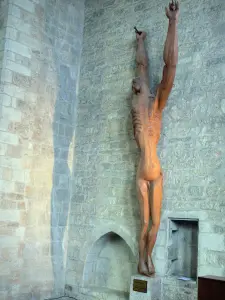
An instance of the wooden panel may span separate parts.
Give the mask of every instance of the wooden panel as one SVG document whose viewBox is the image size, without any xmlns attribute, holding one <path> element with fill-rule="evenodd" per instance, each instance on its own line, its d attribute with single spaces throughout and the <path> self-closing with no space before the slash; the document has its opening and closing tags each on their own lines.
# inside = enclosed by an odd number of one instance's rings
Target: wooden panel
<svg viewBox="0 0 225 300">
<path fill-rule="evenodd" d="M 213 276 L 208 275 L 210 276 L 199 277 L 198 280 L 198 300 L 225 300 L 225 278 L 221 277 Z"/>
</svg>

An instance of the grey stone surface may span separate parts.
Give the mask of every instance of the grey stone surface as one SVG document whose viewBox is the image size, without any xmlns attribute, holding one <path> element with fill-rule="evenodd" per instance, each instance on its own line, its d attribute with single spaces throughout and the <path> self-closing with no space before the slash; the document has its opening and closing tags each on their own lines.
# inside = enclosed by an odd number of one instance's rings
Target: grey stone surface
<svg viewBox="0 0 225 300">
<path fill-rule="evenodd" d="M 70 297 L 60 297 L 61 300 L 69 300 L 73 299 L 76 300 L 76 298 Z M 55 300 L 60 298 L 52 298 L 50 299 L 46 299 L 49 300 Z"/>
<path fill-rule="evenodd" d="M 40 299 L 65 295 L 82 300 L 91 299 L 107 299 L 120 300 L 129 298 L 127 293 L 115 286 L 114 274 L 108 274 L 108 284 L 116 289 L 84 287 L 85 275 L 91 254 L 99 240 L 111 231 L 121 238 L 123 245 L 118 253 L 119 260 L 123 259 L 126 243 L 131 255 L 125 259 L 128 266 L 137 258 L 137 239 L 139 231 L 139 211 L 135 185 L 135 174 L 139 155 L 133 136 L 130 113 L 131 91 L 131 81 L 135 74 L 135 47 L 133 25 L 148 31 L 147 45 L 150 59 L 150 84 L 153 91 L 161 78 L 163 63 L 163 45 L 167 30 L 167 21 L 164 15 L 165 1 L 125 0 L 85 1 L 85 12 L 83 0 L 5 0 L 0 2 L 1 7 L 0 20 L 0 107 L 2 111 L 0 123 L 0 164 L 1 219 L 6 235 L 1 243 L 1 255 L 10 257 L 1 264 L 3 288 L 0 294 L 0 299 Z M 224 258 L 225 253 L 224 226 L 224 145 L 225 141 L 224 118 L 224 30 L 225 2 L 221 0 L 194 2 L 190 0 L 184 0 L 181 4 L 179 30 L 179 61 L 174 87 L 163 117 L 163 130 L 158 151 L 164 173 L 164 194 L 161 226 L 154 252 L 154 258 L 157 275 L 164 276 L 168 269 L 168 244 L 167 233 L 169 217 L 199 218 L 198 275 L 225 275 Z M 177 299 L 196 300 L 196 285 L 183 284 L 172 278 L 162 281 L 162 300 Z M 103 267 L 115 259 L 115 253 L 110 253 L 107 243 L 102 243 L 101 251 L 108 249 Z M 72 172 L 70 153 L 75 128 L 75 150 Z M 80 54 L 83 46 L 81 76 L 79 76 Z M 99 279 L 103 269 L 99 266 L 95 274 Z M 130 272 L 124 275 L 124 282 L 130 279 Z M 53 280 L 56 287 L 51 295 Z M 67 223 L 68 227 L 68 240 L 66 236 Z M 79 84 L 79 104 L 77 97 Z M 65 277 L 65 261 L 67 261 Z M 116 249 L 117 243 L 111 248 Z"/>
<path fill-rule="evenodd" d="M 59 297 L 64 295 L 67 248 L 67 232 L 69 208 L 74 140 L 75 116 L 77 101 L 81 51 L 83 34 L 84 6 L 84 0 L 67 0 L 63 1 L 51 0 L 5 0 L 0 2 L 0 108 L 2 112 L 0 123 L 0 141 L 1 155 L 0 170 L 1 216 L 0 223 L 4 228 L 3 237 L 0 243 L 0 257 L 6 256 L 1 263 L 2 274 L 0 280 L 4 279 L 1 289 L 1 299 L 44 299 L 52 297 Z"/>
<path fill-rule="evenodd" d="M 165 300 L 173 300 L 177 299 L 186 300 L 190 300 L 197 299 L 197 283 L 194 281 L 185 281 L 177 280 L 177 278 L 169 277 L 165 277 L 163 278 L 162 279 L 162 299 Z"/>
<path fill-rule="evenodd" d="M 84 264 L 90 248 L 82 248 L 86 241 L 90 241 L 89 245 L 93 245 L 98 237 L 99 228 L 108 228 L 101 231 L 103 236 L 112 227 L 118 226 L 127 232 L 125 240 L 130 236 L 138 238 L 139 217 L 135 186 L 135 173 L 138 160 L 138 153 L 133 137 L 130 114 L 131 88 L 130 84 L 135 72 L 135 49 L 133 25 L 148 31 L 147 45 L 150 59 L 150 84 L 153 91 L 161 78 L 163 63 L 163 45 L 167 30 L 167 21 L 164 15 L 165 1 L 150 2 L 145 0 L 125 1 L 116 0 L 99 2 L 87 0 L 85 4 L 85 18 L 78 114 L 76 129 L 76 157 L 74 163 L 75 174 L 71 206 L 74 212 L 70 220 L 70 243 L 78 245 L 75 253 L 81 252 Z M 224 41 L 221 37 L 224 25 L 225 6 L 223 0 L 217 0 L 213 2 L 200 0 L 194 6 L 192 1 L 186 0 L 181 3 L 180 21 L 178 26 L 179 40 L 179 60 L 174 87 L 163 116 L 163 130 L 158 150 L 164 173 L 164 195 L 161 227 L 154 254 L 158 275 L 165 275 L 167 271 L 167 252 L 161 249 L 167 249 L 168 216 L 176 216 L 199 219 L 198 274 L 212 273 L 216 275 L 223 274 L 225 269 L 221 265 L 217 267 L 199 258 L 203 256 L 205 246 L 217 258 L 224 253 L 223 211 L 224 145 L 225 141 L 224 128 L 224 66 L 223 62 L 224 52 Z M 196 295 L 189 286 L 183 288 L 174 284 L 169 286 L 164 283 L 163 294 L 164 299 L 196 299 Z M 92 205 L 92 214 L 82 215 L 81 209 L 82 205 Z M 82 273 L 75 283 L 82 284 L 83 280 Z"/>
<path fill-rule="evenodd" d="M 5 79 L 5 67 L 4 69 L 5 61 L 5 54 L 4 47 L 5 41 L 6 27 L 7 17 L 9 5 L 8 0 L 6 0 L 0 2 L 0 85 L 2 90 L 2 81 L 6 80 Z M 1 93 L 0 100 L 0 118 L 2 118 L 2 106 L 4 102 L 5 104 L 5 98 Z M 8 98 L 7 101 L 8 103 Z"/>
</svg>

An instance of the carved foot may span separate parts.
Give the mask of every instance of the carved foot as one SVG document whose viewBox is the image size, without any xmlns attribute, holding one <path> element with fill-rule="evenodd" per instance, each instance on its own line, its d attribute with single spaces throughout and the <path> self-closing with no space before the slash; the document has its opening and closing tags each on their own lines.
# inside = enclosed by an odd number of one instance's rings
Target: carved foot
<svg viewBox="0 0 225 300">
<path fill-rule="evenodd" d="M 151 256 L 148 256 L 147 267 L 148 265 L 148 273 L 149 275 L 147 276 L 153 276 L 155 273 L 155 269 Z"/>
<path fill-rule="evenodd" d="M 146 263 L 142 261 L 140 261 L 138 265 L 138 273 L 142 275 L 150 277 L 148 276 L 150 276 L 149 273 Z"/>
</svg>

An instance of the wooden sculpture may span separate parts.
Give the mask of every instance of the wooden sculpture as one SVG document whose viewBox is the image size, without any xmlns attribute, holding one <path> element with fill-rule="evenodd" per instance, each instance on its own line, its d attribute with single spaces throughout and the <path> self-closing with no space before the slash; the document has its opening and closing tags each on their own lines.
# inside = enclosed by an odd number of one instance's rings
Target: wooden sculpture
<svg viewBox="0 0 225 300">
<path fill-rule="evenodd" d="M 149 88 L 148 67 L 148 58 L 144 43 L 146 37 L 146 33 L 142 31 L 138 31 L 135 26 L 137 45 L 137 50 L 136 57 L 138 77 L 133 80 L 132 85 L 132 90 L 136 95 L 132 102 L 132 116 L 133 120 L 134 136 L 137 144 L 140 149 L 140 159 L 136 177 L 137 191 L 140 205 L 141 217 L 141 230 L 139 244 L 139 257 L 138 272 L 143 275 L 150 276 L 156 272 L 152 260 L 152 252 L 155 244 L 160 223 L 161 206 L 163 193 L 163 176 L 159 159 L 157 156 L 157 146 L 160 136 L 162 113 L 173 85 L 178 57 L 177 26 L 179 11 L 179 5 L 177 1 L 172 1 L 166 9 L 166 15 L 169 20 L 168 31 L 164 49 L 164 53 L 163 57 L 165 63 L 161 82 L 158 86 L 156 96 L 152 95 Z M 150 231 L 148 230 L 150 217 L 151 219 L 151 226 Z M 152 194 L 149 198 L 149 190 L 150 186 L 152 190 Z"/>
</svg>

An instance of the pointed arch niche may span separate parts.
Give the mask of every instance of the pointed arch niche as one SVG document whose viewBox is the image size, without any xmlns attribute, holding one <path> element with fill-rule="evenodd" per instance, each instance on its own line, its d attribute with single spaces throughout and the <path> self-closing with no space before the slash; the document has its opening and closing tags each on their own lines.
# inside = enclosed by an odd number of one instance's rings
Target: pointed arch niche
<svg viewBox="0 0 225 300">
<path fill-rule="evenodd" d="M 136 273 L 137 263 L 134 255 L 130 247 L 122 237 L 118 234 L 112 231 L 110 231 L 99 238 L 93 245 L 87 256 L 87 257 L 84 269 L 83 280 L 84 287 L 96 290 L 103 290 L 110 293 L 114 292 L 129 293 L 130 281 L 132 275 Z"/>
</svg>

